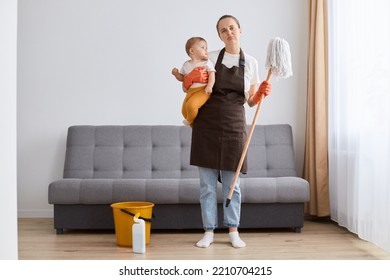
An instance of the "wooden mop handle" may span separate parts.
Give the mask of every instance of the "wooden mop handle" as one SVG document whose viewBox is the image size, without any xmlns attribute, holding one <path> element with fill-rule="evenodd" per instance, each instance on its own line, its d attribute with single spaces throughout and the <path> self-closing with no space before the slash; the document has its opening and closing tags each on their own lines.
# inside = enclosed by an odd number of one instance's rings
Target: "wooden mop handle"
<svg viewBox="0 0 390 280">
<path fill-rule="evenodd" d="M 253 134 L 257 118 L 260 111 L 261 104 L 264 98 L 264 95 L 262 94 L 261 98 L 256 109 L 256 110 L 250 129 L 241 157 L 232 182 L 225 206 L 228 207 L 230 203 L 234 190 L 238 177 L 244 161 L 249 145 L 251 138 Z M 269 82 L 272 72 L 270 68 L 267 75 L 266 81 Z"/>
<path fill-rule="evenodd" d="M 271 67 L 268 71 L 266 79 L 266 80 L 268 83 L 271 77 L 272 71 Z"/>
</svg>

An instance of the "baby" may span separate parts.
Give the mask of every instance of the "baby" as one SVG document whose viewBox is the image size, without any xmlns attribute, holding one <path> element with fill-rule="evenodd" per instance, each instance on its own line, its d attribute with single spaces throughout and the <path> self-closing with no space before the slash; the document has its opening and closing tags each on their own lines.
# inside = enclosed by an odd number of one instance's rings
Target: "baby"
<svg viewBox="0 0 390 280">
<path fill-rule="evenodd" d="M 208 81 L 206 84 L 202 83 L 194 83 L 188 88 L 183 87 L 183 91 L 186 91 L 186 96 L 183 102 L 182 109 L 182 113 L 184 118 L 183 123 L 192 127 L 194 121 L 198 113 L 199 108 L 206 103 L 210 96 L 215 80 L 215 70 L 212 62 L 208 60 L 207 43 L 202 37 L 193 37 L 187 40 L 185 48 L 188 55 L 191 59 L 184 63 L 180 71 L 176 67 L 171 71 L 178 81 L 183 81 L 185 75 L 191 72 L 194 68 L 203 67 L 208 73 Z"/>
</svg>

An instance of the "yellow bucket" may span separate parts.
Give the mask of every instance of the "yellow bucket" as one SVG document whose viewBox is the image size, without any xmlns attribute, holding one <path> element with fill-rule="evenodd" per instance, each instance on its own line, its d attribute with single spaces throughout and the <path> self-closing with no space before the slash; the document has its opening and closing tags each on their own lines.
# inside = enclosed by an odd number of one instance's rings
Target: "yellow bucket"
<svg viewBox="0 0 390 280">
<path fill-rule="evenodd" d="M 115 230 L 117 245 L 124 246 L 132 246 L 132 226 L 134 223 L 133 217 L 138 213 L 140 213 L 140 218 L 145 221 L 145 243 L 149 244 L 150 239 L 151 223 L 153 219 L 152 209 L 155 204 L 148 202 L 120 202 L 118 203 L 111 204 L 113 211 L 115 227 Z"/>
</svg>

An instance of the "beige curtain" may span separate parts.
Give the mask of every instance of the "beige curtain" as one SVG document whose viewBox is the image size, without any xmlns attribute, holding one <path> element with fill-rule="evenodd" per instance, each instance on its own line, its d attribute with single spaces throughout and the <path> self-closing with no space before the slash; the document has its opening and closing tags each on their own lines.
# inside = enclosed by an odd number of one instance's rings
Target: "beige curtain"
<svg viewBox="0 0 390 280">
<path fill-rule="evenodd" d="M 324 217 L 330 215 L 329 198 L 328 154 L 328 77 L 327 73 L 328 65 L 327 60 L 328 56 L 327 41 L 327 0 L 308 0 L 309 51 L 308 56 L 307 97 L 306 122 L 306 128 L 305 151 L 303 177 L 310 183 L 310 202 L 305 205 L 305 212 L 310 215 Z"/>
</svg>

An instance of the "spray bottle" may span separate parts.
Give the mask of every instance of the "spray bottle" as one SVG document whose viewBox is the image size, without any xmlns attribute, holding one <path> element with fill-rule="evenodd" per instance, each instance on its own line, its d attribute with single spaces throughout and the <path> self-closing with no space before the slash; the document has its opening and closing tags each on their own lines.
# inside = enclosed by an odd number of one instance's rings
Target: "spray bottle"
<svg viewBox="0 0 390 280">
<path fill-rule="evenodd" d="M 142 219 L 138 219 L 141 213 L 137 213 L 134 217 L 134 222 L 135 222 L 132 227 L 132 242 L 133 252 L 136 253 L 145 253 L 146 249 L 145 248 L 145 221 Z"/>
</svg>

